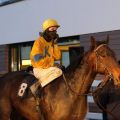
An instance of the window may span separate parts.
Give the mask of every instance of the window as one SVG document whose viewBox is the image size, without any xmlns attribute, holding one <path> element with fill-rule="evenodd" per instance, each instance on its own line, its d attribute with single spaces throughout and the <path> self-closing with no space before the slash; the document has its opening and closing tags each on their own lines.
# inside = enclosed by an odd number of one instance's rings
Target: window
<svg viewBox="0 0 120 120">
<path fill-rule="evenodd" d="M 10 63 L 11 65 L 10 70 L 13 71 L 21 70 L 25 70 L 26 68 L 27 67 L 31 65 L 30 56 L 31 46 L 32 48 L 33 42 L 31 42 L 27 43 L 29 42 L 24 43 L 26 42 L 22 43 L 23 44 L 19 43 L 10 45 Z"/>
<path fill-rule="evenodd" d="M 21 1 L 24 1 L 22 0 L 0 0 L 0 6 L 8 5 L 9 4 Z"/>
<path fill-rule="evenodd" d="M 69 55 L 69 51 L 62 51 L 62 65 L 66 67 L 68 67 L 70 64 Z"/>
<path fill-rule="evenodd" d="M 21 57 L 22 67 L 31 65 L 30 58 L 30 56 L 31 46 L 21 46 Z"/>
</svg>

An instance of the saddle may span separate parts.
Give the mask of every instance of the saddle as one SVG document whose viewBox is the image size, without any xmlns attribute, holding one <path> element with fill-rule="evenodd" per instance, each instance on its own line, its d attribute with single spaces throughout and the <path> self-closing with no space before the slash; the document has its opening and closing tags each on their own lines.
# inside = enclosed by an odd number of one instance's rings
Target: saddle
<svg viewBox="0 0 120 120">
<path fill-rule="evenodd" d="M 18 90 L 18 96 L 23 99 L 29 97 L 31 94 L 31 92 L 33 96 L 36 97 L 40 97 L 41 89 L 41 87 L 37 79 L 34 78 L 36 77 L 29 78 L 32 76 L 26 76 L 26 77 L 21 83 Z M 31 88 L 32 86 L 32 90 Z"/>
<path fill-rule="evenodd" d="M 30 90 L 32 94 L 35 98 L 40 97 L 41 91 L 42 88 L 54 80 L 62 75 L 62 71 L 60 71 L 60 70 L 56 68 L 52 69 L 52 73 L 49 69 L 49 72 L 46 73 L 50 73 L 45 75 L 47 76 L 43 76 L 41 79 L 41 80 L 36 79 L 39 78 L 35 75 L 33 73 L 33 67 L 31 66 L 29 66 L 26 70 L 25 72 L 29 74 L 32 74 L 31 76 L 35 76 L 33 78 L 27 77 L 23 80 L 21 84 L 18 92 L 18 96 L 22 98 L 26 97 L 28 94 Z M 53 69 L 54 71 L 56 70 L 56 72 L 54 72 L 54 75 L 53 73 Z M 37 69 L 34 69 L 34 73 L 35 71 Z M 40 72 L 44 73 L 43 72 L 43 71 L 39 71 Z M 37 73 L 38 74 L 38 70 Z"/>
</svg>

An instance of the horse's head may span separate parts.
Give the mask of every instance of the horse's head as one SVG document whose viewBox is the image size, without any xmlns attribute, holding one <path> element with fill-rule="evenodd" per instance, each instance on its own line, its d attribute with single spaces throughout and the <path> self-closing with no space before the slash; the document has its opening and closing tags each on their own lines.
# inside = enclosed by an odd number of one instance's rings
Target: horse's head
<svg viewBox="0 0 120 120">
<path fill-rule="evenodd" d="M 100 73 L 105 75 L 108 76 L 113 79 L 115 85 L 120 86 L 120 70 L 119 65 L 114 53 L 109 47 L 107 44 L 108 44 L 109 40 L 109 36 L 106 37 L 108 38 L 104 41 L 96 41 L 94 37 L 92 35 L 91 40 L 91 45 L 90 54 L 91 54 L 87 60 L 90 66 L 92 66 L 92 67 L 95 71 L 96 73 Z"/>
</svg>

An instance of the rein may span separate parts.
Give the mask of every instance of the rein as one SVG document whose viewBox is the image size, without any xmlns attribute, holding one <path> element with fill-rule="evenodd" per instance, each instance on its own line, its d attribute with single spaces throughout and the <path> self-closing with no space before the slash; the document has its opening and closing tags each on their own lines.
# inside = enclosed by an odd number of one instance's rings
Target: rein
<svg viewBox="0 0 120 120">
<path fill-rule="evenodd" d="M 63 78 L 65 82 L 65 84 L 66 84 L 68 89 L 73 93 L 78 96 L 85 96 L 92 95 L 93 97 L 94 92 L 98 90 L 99 88 L 102 89 L 108 81 L 109 77 L 110 76 L 106 76 L 104 80 L 102 80 L 106 82 L 101 82 L 100 86 L 93 91 L 93 90 L 86 94 L 80 94 L 74 91 L 68 83 L 65 77 L 64 72 L 63 74 Z M 96 98 L 95 103 L 98 103 L 102 110 L 110 115 L 116 120 L 118 120 L 118 119 L 112 112 L 108 110 L 104 107 L 102 106 L 98 98 L 99 94 L 98 94 Z"/>
<path fill-rule="evenodd" d="M 98 66 L 98 60 L 104 67 L 104 68 L 107 72 L 108 73 L 103 81 L 100 85 L 99 88 L 96 88 L 93 92 L 93 90 L 88 93 L 84 94 L 86 93 L 82 94 L 80 94 L 76 92 L 76 91 L 72 89 L 70 85 L 68 83 L 65 77 L 64 72 L 63 74 L 63 78 L 66 84 L 68 89 L 73 93 L 78 96 L 85 96 L 92 95 L 93 97 L 93 94 L 97 89 L 101 88 L 105 87 L 103 86 L 109 81 L 107 80 L 113 79 L 113 77 L 111 71 L 109 71 L 108 66 L 104 65 L 101 59 L 100 58 L 100 54 L 98 54 L 98 50 L 102 47 L 108 45 L 106 44 L 102 44 L 98 46 L 94 51 L 96 55 L 96 59 L 97 57 L 96 61 L 96 65 L 95 66 L 97 72 Z M 94 101 L 99 104 L 99 105 L 102 109 L 103 111 L 109 114 L 116 120 L 118 120 L 116 116 L 111 112 L 109 111 L 101 105 L 99 101 L 98 96 L 97 97 L 97 101 Z"/>
<path fill-rule="evenodd" d="M 94 99 L 95 103 L 99 105 L 101 108 L 103 112 L 104 110 L 104 112 L 109 114 L 110 115 L 115 119 L 113 120 L 119 120 L 112 112 L 112 111 L 107 110 L 100 102 L 98 97 L 100 93 L 98 93 L 96 97 L 96 99 Z M 93 95 L 91 96 L 94 96 L 94 92 L 100 89 L 104 89 L 102 88 L 106 85 L 101 83 L 103 82 L 101 82 L 99 86 L 93 91 Z M 108 81 L 109 78 L 108 77 L 109 77 L 108 75 L 107 77 L 106 76 L 104 80 L 107 81 L 106 84 Z M 115 104 L 114 108 L 116 106 Z"/>
<path fill-rule="evenodd" d="M 92 92 L 91 92 L 84 94 L 86 93 L 83 94 L 77 93 L 75 90 L 74 91 L 68 83 L 64 74 L 63 72 L 63 78 L 67 86 L 67 90 L 68 89 L 73 93 L 78 96 L 83 96 L 92 95 Z"/>
<path fill-rule="evenodd" d="M 100 61 L 102 65 L 103 64 L 104 68 L 106 71 L 107 69 L 108 75 L 107 75 L 110 79 L 114 78 L 112 77 L 112 73 L 108 70 L 108 67 L 102 63 L 101 58 L 100 60 L 100 56 L 97 51 L 102 47 L 108 45 L 106 44 L 102 44 L 98 46 L 94 51 L 96 55 L 97 59 L 96 60 L 96 64 L 95 67 L 97 72 L 97 70 L 98 66 L 97 68 L 98 64 L 98 61 Z M 72 89 L 70 85 L 68 83 L 64 74 L 63 73 L 63 78 L 67 86 L 67 87 L 70 91 L 78 96 L 85 96 L 92 95 L 94 91 L 93 90 L 88 93 L 81 94 L 76 92 L 76 91 Z M 105 85 L 108 80 L 109 79 L 105 79 L 103 83 L 101 84 L 104 85 Z"/>
<path fill-rule="evenodd" d="M 97 50 L 98 52 L 98 48 L 99 50 L 102 46 L 106 46 L 108 44 L 101 44 L 101 45 L 97 47 L 94 51 L 97 57 L 96 62 L 96 72 L 98 68 L 98 61 L 103 65 L 105 70 L 107 70 L 107 74 L 108 72 L 107 76 L 103 81 L 103 83 L 102 81 L 100 85 L 97 89 L 96 87 L 96 90 L 100 88 L 102 89 L 108 81 L 109 80 L 113 79 L 113 77 L 111 71 L 109 71 L 108 66 L 104 65 L 101 60 L 100 58 L 100 54 L 98 54 Z M 100 95 L 97 95 L 97 98 L 95 102 L 98 103 L 102 110 L 110 115 L 116 120 L 118 120 L 118 118 L 111 112 L 105 108 L 101 105 L 99 100 L 98 97 Z"/>
<path fill-rule="evenodd" d="M 98 66 L 98 60 L 104 67 L 104 68 L 107 72 L 110 79 L 113 79 L 112 72 L 108 70 L 110 69 L 108 69 L 109 67 L 104 64 L 103 63 L 100 58 L 100 56 L 102 55 L 98 54 L 98 51 L 101 47 L 106 46 L 108 45 L 106 44 L 101 44 L 101 45 L 97 47 L 94 51 L 97 57 L 96 62 L 96 68 L 95 66 L 97 72 Z"/>
</svg>

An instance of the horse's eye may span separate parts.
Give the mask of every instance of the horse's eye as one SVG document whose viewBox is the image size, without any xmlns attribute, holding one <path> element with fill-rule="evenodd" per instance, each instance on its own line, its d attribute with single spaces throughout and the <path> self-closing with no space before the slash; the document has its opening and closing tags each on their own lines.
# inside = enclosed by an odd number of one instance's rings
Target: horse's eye
<svg viewBox="0 0 120 120">
<path fill-rule="evenodd" d="M 111 56 L 111 52 L 107 52 L 107 54 L 106 52 L 107 56 Z"/>
<path fill-rule="evenodd" d="M 101 54 L 102 57 L 106 57 L 106 55 L 105 54 Z"/>
<path fill-rule="evenodd" d="M 102 50 L 104 51 L 100 51 L 101 58 L 102 57 L 104 57 L 111 56 L 111 52 L 110 51 Z"/>
<path fill-rule="evenodd" d="M 105 53 L 107 52 L 101 51 L 100 50 L 99 55 L 102 57 L 106 57 L 107 54 Z"/>
</svg>

